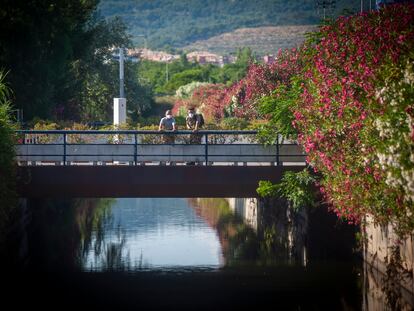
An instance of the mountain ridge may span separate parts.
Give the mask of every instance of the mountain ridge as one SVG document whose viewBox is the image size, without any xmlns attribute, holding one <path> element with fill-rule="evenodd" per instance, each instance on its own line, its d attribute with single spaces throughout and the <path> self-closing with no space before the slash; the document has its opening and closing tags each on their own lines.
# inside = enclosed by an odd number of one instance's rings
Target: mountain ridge
<svg viewBox="0 0 414 311">
<path fill-rule="evenodd" d="M 250 28 L 268 26 L 299 25 L 315 25 L 321 22 L 321 10 L 318 11 L 314 0 L 259 0 L 255 1 L 245 0 L 154 0 L 101 0 L 99 7 L 101 15 L 107 18 L 118 16 L 124 20 L 133 39 L 135 45 L 143 46 L 146 42 L 149 48 L 181 48 L 200 40 L 205 40 L 212 37 L 241 28 Z M 352 12 L 358 11 L 360 6 L 360 0 L 337 0 L 335 9 L 326 10 L 326 14 L 338 15 L 345 10 Z M 368 1 L 364 1 L 366 6 Z"/>
<path fill-rule="evenodd" d="M 239 28 L 232 32 L 229 32 L 212 37 L 205 40 L 199 40 L 184 47 L 183 50 L 187 52 L 196 51 L 207 51 L 223 55 L 235 53 L 239 48 L 248 47 L 258 56 L 263 56 L 267 54 L 276 54 L 279 49 L 285 49 L 297 47 L 305 40 L 305 34 L 316 29 L 317 25 L 298 25 L 296 26 L 269 26 L 250 28 Z"/>
</svg>

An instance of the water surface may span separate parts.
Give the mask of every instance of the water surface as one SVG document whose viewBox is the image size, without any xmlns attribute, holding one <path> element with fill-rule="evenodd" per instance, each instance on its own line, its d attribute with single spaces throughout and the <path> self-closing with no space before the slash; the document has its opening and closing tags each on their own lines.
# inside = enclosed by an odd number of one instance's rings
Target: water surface
<svg viewBox="0 0 414 311">
<path fill-rule="evenodd" d="M 190 206 L 186 199 L 145 199 L 116 199 L 112 206 L 112 213 L 105 221 L 102 229 L 105 233 L 100 237 L 96 229 L 93 233 L 92 245 L 82 264 L 84 270 L 91 270 L 102 271 L 108 268 L 108 252 L 115 249 L 118 253 L 120 260 L 113 269 L 127 268 L 131 270 L 164 268 L 201 267 L 220 268 L 222 262 L 220 243 L 216 231 L 207 224 Z"/>
<path fill-rule="evenodd" d="M 16 308 L 28 305 L 50 310 L 87 308 L 95 310 L 268 310 L 374 310 L 386 304 L 386 295 L 382 289 L 381 279 L 365 268 L 355 252 L 355 228 L 338 223 L 335 217 L 320 209 L 301 212 L 289 218 L 284 205 L 264 206 L 256 210 L 248 210 L 248 206 L 232 210 L 224 199 L 165 199 L 149 198 L 131 199 L 32 200 L 28 202 L 26 225 L 23 229 L 18 250 L 19 258 L 13 265 L 3 264 L 4 283 L 8 285 L 3 297 Z"/>
</svg>

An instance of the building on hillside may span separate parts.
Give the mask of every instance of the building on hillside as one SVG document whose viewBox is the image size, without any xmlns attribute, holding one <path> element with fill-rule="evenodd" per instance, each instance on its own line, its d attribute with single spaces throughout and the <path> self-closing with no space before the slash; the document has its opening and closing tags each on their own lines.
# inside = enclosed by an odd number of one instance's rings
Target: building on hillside
<svg viewBox="0 0 414 311">
<path fill-rule="evenodd" d="M 197 62 L 202 65 L 205 64 L 211 64 L 216 65 L 221 67 L 228 63 L 232 63 L 236 61 L 234 56 L 224 56 L 212 53 L 205 51 L 195 51 L 187 54 L 187 60 L 191 62 Z"/>
<path fill-rule="evenodd" d="M 138 57 L 136 58 L 143 59 L 158 62 L 169 62 L 180 59 L 180 55 L 169 54 L 169 53 L 161 51 L 153 51 L 149 49 L 141 48 L 135 48 L 133 49 L 128 49 L 127 54 L 129 56 Z"/>
</svg>

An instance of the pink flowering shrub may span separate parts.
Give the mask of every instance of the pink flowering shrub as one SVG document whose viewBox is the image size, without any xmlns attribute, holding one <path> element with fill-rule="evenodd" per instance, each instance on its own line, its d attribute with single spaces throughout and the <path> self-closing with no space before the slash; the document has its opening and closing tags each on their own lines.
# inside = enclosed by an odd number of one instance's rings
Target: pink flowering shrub
<svg viewBox="0 0 414 311">
<path fill-rule="evenodd" d="M 226 87 L 222 84 L 211 84 L 201 86 L 195 89 L 191 97 L 187 99 L 178 99 L 174 106 L 173 111 L 178 113 L 183 106 L 187 107 L 191 105 L 198 107 L 206 114 L 207 118 L 214 120 L 219 120 L 226 116 L 232 116 L 240 118 L 251 119 L 261 117 L 257 109 L 258 103 L 263 96 L 270 95 L 275 88 L 288 82 L 291 76 L 298 73 L 301 68 L 298 51 L 295 49 L 278 52 L 277 61 L 270 65 L 254 63 L 250 64 L 246 76 L 241 80 L 235 83 L 231 87 Z"/>
<path fill-rule="evenodd" d="M 332 23 L 321 28 L 317 37 L 319 41 L 303 53 L 302 91 L 292 109 L 294 116 L 293 126 L 298 130 L 298 139 L 308 154 L 309 163 L 323 175 L 320 189 L 337 214 L 353 222 L 359 222 L 365 214 L 370 214 L 379 222 L 395 222 L 402 227 L 414 229 L 412 207 L 406 210 L 412 213 L 401 213 L 402 205 L 411 203 L 403 202 L 399 191 L 386 183 L 386 172 L 380 166 L 369 160 L 377 147 L 372 140 L 381 141 L 380 137 L 376 136 L 372 120 L 385 113 L 390 102 L 381 103 L 375 95 L 385 64 L 395 64 L 414 47 L 414 6 L 410 4 L 389 5 L 380 11 L 359 14 L 351 17 L 341 17 Z"/>
<path fill-rule="evenodd" d="M 206 119 L 211 120 L 219 120 L 223 118 L 225 113 L 226 103 L 224 99 L 226 95 L 226 87 L 222 84 L 210 84 L 197 87 L 189 98 L 176 100 L 172 110 L 174 114 L 178 114 L 185 109 L 185 110 L 189 107 L 194 107 L 199 109 L 203 114 Z"/>
<path fill-rule="evenodd" d="M 225 102 L 228 106 L 228 110 L 236 117 L 248 118 L 255 118 L 259 117 L 257 107 L 259 102 L 262 97 L 270 95 L 274 89 L 289 82 L 290 78 L 294 75 L 299 73 L 301 69 L 301 63 L 299 59 L 299 52 L 295 49 L 283 51 L 279 50 L 277 60 L 271 64 L 251 64 L 244 78 L 226 90 Z"/>
<path fill-rule="evenodd" d="M 401 62 L 385 66 L 382 72 L 383 76 L 376 92 L 376 100 L 371 103 L 381 113 L 371 114 L 367 119 L 367 126 L 365 127 L 362 148 L 368 148 L 372 151 L 363 159 L 366 166 L 382 171 L 388 192 L 392 192 L 394 199 L 388 207 L 392 212 L 389 216 L 393 222 L 398 222 L 400 231 L 408 231 L 414 227 L 414 221 L 413 217 L 414 211 L 414 55 L 409 55 L 409 57 L 403 58 Z"/>
<path fill-rule="evenodd" d="M 294 129 L 298 140 L 308 155 L 308 162 L 321 177 L 319 189 L 336 214 L 352 223 L 359 223 L 366 215 L 370 215 L 379 223 L 392 223 L 401 234 L 414 231 L 414 86 L 413 57 L 414 45 L 414 5 L 409 3 L 386 6 L 380 10 L 347 17 L 341 17 L 327 25 L 323 26 L 298 50 L 279 52 L 277 61 L 271 65 L 251 64 L 244 79 L 227 88 L 222 85 L 197 89 L 192 97 L 210 118 L 218 120 L 226 115 L 247 118 L 264 118 L 268 120 L 265 134 L 273 139 L 277 131 L 287 133 Z"/>
</svg>

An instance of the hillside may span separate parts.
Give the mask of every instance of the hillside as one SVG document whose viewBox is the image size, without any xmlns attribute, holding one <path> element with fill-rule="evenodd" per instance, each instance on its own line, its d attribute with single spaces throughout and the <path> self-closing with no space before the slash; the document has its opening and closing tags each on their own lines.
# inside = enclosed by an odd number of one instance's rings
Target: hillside
<svg viewBox="0 0 414 311">
<path fill-rule="evenodd" d="M 135 43 L 140 46 L 144 46 L 144 37 L 147 37 L 148 48 L 159 48 L 172 47 L 177 48 L 185 46 L 199 40 L 204 40 L 236 29 L 269 26 L 294 25 L 312 25 L 320 23 L 321 10 L 317 10 L 315 0 L 260 0 L 254 1 L 246 0 L 120 0 L 101 0 L 99 7 L 102 15 L 109 18 L 117 16 L 121 17 L 126 23 Z M 332 12 L 336 15 L 345 10 L 356 12 L 359 8 L 361 0 L 337 0 L 336 9 Z M 368 1 L 364 2 L 368 6 Z"/>
<path fill-rule="evenodd" d="M 274 26 L 251 28 L 243 28 L 216 36 L 210 38 L 206 40 L 200 40 L 184 47 L 184 51 L 204 50 L 223 55 L 232 53 L 240 47 L 250 47 L 255 54 L 259 56 L 266 54 L 275 54 L 279 49 L 283 49 L 295 47 L 301 44 L 305 38 L 305 33 L 313 30 L 316 26 L 306 25 L 301 25 L 297 26 Z"/>
</svg>

